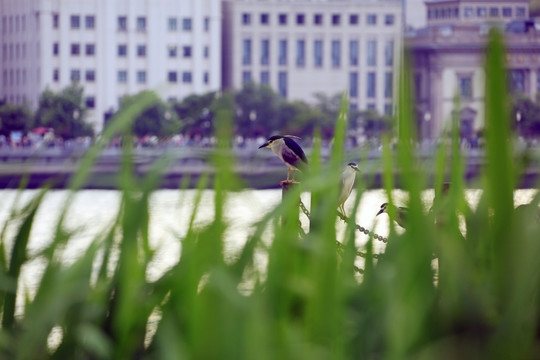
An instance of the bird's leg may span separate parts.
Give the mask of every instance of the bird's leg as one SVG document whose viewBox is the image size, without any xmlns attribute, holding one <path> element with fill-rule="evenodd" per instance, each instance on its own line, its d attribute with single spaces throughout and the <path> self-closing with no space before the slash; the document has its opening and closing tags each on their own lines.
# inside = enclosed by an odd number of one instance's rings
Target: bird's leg
<svg viewBox="0 0 540 360">
<path fill-rule="evenodd" d="M 293 169 L 292 180 L 290 181 L 295 182 L 295 177 L 296 169 Z"/>
<path fill-rule="evenodd" d="M 291 170 L 288 166 L 287 171 L 287 179 L 283 181 L 280 182 L 280 186 L 283 186 L 284 183 L 287 183 L 291 181 L 290 179 L 289 181 L 290 174 L 290 170 Z"/>
</svg>

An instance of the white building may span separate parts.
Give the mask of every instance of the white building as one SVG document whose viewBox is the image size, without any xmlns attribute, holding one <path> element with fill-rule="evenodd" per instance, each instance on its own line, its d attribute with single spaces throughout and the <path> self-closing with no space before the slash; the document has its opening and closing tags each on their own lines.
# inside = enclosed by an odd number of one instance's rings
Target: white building
<svg viewBox="0 0 540 360">
<path fill-rule="evenodd" d="M 223 41 L 223 87 L 240 89 L 243 83 L 250 81 L 268 84 L 287 99 L 313 102 L 315 92 L 331 95 L 349 91 L 352 107 L 360 109 L 375 109 L 381 113 L 391 113 L 397 49 L 401 46 L 402 26 L 402 9 L 400 0 L 229 0 L 224 0 Z"/>
<path fill-rule="evenodd" d="M 36 109 L 40 93 L 45 89 L 59 90 L 77 79 L 85 88 L 86 105 L 90 110 L 89 118 L 98 132 L 102 129 L 105 112 L 117 109 L 119 100 L 126 94 L 133 94 L 145 89 L 154 89 L 165 99 L 180 99 L 189 94 L 221 89 L 221 0 L 0 0 L 1 29 L 0 34 L 0 97 L 17 104 L 26 103 Z"/>
</svg>

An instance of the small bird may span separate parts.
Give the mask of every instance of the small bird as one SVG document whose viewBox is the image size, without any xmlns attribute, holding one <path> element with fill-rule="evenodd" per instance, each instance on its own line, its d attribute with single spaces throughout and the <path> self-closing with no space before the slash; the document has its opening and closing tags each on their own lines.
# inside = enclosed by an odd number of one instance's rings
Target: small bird
<svg viewBox="0 0 540 360">
<path fill-rule="evenodd" d="M 340 192 L 338 200 L 338 208 L 344 216 L 347 216 L 344 208 L 344 204 L 350 195 L 352 191 L 355 182 L 356 174 L 359 171 L 357 163 L 351 162 L 347 164 L 347 165 L 341 175 Z"/>
<path fill-rule="evenodd" d="M 306 167 L 308 162 L 304 152 L 300 146 L 293 140 L 295 139 L 299 140 L 299 137 L 288 135 L 276 135 L 270 137 L 264 144 L 259 147 L 259 149 L 264 148 L 270 148 L 274 154 L 275 154 L 288 166 L 287 179 L 281 182 L 280 184 L 290 182 L 295 182 L 295 175 L 296 171 Z M 291 170 L 293 171 L 292 178 L 290 180 L 290 174 Z"/>
<path fill-rule="evenodd" d="M 395 221 L 399 224 L 398 225 L 404 228 L 406 227 L 407 220 L 408 216 L 408 208 L 404 207 L 399 207 L 393 206 L 395 210 L 396 217 Z M 381 204 L 380 209 L 376 216 L 377 216 L 385 212 L 388 213 L 388 209 L 390 205 L 389 203 L 385 203 Z"/>
</svg>

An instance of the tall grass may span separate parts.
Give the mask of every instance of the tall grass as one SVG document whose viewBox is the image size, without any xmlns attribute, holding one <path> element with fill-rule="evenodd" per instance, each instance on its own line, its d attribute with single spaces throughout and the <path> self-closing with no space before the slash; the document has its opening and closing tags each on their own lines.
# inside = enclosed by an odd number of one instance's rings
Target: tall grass
<svg viewBox="0 0 540 360">
<path fill-rule="evenodd" d="M 9 226 L 19 226 L 15 237 L 7 238 L 7 224 L 3 226 L 0 247 L 1 310 L 0 359 L 425 359 L 531 359 L 539 356 L 539 284 L 540 224 L 535 222 L 539 196 L 528 206 L 515 210 L 511 199 L 519 169 L 514 169 L 503 67 L 504 51 L 500 36 L 494 34 L 487 53 L 486 150 L 487 165 L 480 184 L 484 190 L 476 208 L 469 207 L 465 197 L 464 170 L 457 139 L 457 118 L 453 122 L 454 141 L 449 148 L 441 147 L 433 160 L 435 196 L 431 212 L 424 209 L 420 196 L 428 181 L 428 172 L 417 164 L 413 143 L 415 130 L 410 104 L 408 79 L 404 78 L 399 91 L 399 135 L 395 152 L 386 140 L 383 156 L 385 187 L 391 202 L 395 173 L 408 193 L 409 219 L 405 232 L 391 231 L 386 250 L 375 259 L 372 239 L 360 250 L 353 222 L 348 224 L 342 236 L 336 232 L 336 207 L 339 183 L 337 175 L 345 162 L 343 150 L 347 120 L 347 103 L 344 99 L 336 126 L 332 156 L 328 164 L 321 164 L 320 144 L 316 141 L 309 170 L 301 185 L 290 190 L 278 206 L 262 218 L 240 252 L 231 260 L 224 252 L 225 214 L 228 194 L 241 186 L 233 171 L 234 160 L 230 153 L 230 98 L 221 98 L 217 113 L 218 148 L 213 159 L 216 170 L 214 178 L 201 177 L 199 191 L 212 181 L 215 195 L 215 218 L 206 226 L 194 226 L 201 193 L 197 196 L 185 237 L 177 239 L 183 247 L 178 262 L 158 279 L 149 280 L 146 275 L 154 254 L 149 237 L 149 199 L 170 159 L 163 159 L 144 180 L 133 175 L 129 144 L 126 140 L 121 178 L 122 204 L 114 222 L 104 227 L 85 252 L 71 265 L 62 261 L 62 251 L 72 236 L 63 223 L 72 199 L 68 197 L 50 245 L 36 256 L 46 263 L 35 296 L 20 300 L 20 270 L 29 260 L 28 243 L 34 217 L 48 189 L 41 191 L 26 206 L 15 206 Z M 91 151 L 70 184 L 74 194 L 84 183 L 93 162 L 106 142 L 117 132 L 127 133 L 134 115 L 153 99 L 142 97 L 130 111 L 119 115 L 98 144 Z M 298 197 L 302 191 L 311 193 L 311 223 L 306 234 L 298 230 Z M 365 184 L 359 182 L 351 218 L 355 217 Z M 269 264 L 262 270 L 256 263 L 256 253 L 266 252 Z M 271 245 L 262 242 L 264 231 L 273 229 Z M 57 346 L 47 345 L 52 331 L 57 333 Z M 16 316 L 16 301 L 25 305 L 21 315 Z M 441 191 L 443 182 L 451 180 L 450 190 Z M 357 250 L 367 253 L 362 262 L 358 261 Z M 363 275 L 354 270 L 361 264 Z M 338 250 L 335 241 L 344 244 Z"/>
</svg>

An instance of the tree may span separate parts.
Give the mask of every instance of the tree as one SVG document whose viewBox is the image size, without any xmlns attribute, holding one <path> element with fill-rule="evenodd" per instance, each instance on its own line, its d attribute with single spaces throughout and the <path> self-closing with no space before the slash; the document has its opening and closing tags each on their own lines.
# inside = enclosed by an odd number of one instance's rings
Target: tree
<svg viewBox="0 0 540 360">
<path fill-rule="evenodd" d="M 239 91 L 235 95 L 235 118 L 236 132 L 244 136 L 250 136 L 265 135 L 276 131 L 282 129 L 289 120 L 280 110 L 284 103 L 283 99 L 268 86 L 263 84 L 248 83 Z"/>
<path fill-rule="evenodd" d="M 69 139 L 82 136 L 89 136 L 93 135 L 93 130 L 90 124 L 85 122 L 86 110 L 83 100 L 83 94 L 84 90 L 82 86 L 76 83 L 74 83 L 64 88 L 60 93 L 56 93 L 48 89 L 43 92 L 40 97 L 38 109 L 35 117 L 37 126 L 42 126 L 54 129 L 55 134 L 65 139 Z"/>
<path fill-rule="evenodd" d="M 176 102 L 172 105 L 172 109 L 180 120 L 182 124 L 182 131 L 187 134 L 192 135 L 196 134 L 203 135 L 210 135 L 213 128 L 214 114 L 213 105 L 216 98 L 216 92 L 211 92 L 201 95 L 191 95 L 185 98 L 180 102 Z"/>
<path fill-rule="evenodd" d="M 169 106 L 157 97 L 155 97 L 155 101 L 138 115 L 133 124 L 133 133 L 138 136 L 141 137 L 149 135 L 154 135 L 160 137 L 167 137 L 178 133 L 181 127 L 181 124 L 175 111 L 172 111 Z M 131 105 L 137 98 L 134 96 L 125 96 L 121 102 L 121 110 Z M 151 91 L 147 90 L 142 93 L 151 93 Z"/>
<path fill-rule="evenodd" d="M 516 131 L 521 135 L 525 137 L 536 137 L 540 135 L 540 106 L 538 100 L 535 102 L 525 96 L 519 96 L 513 100 L 513 105 L 511 115 Z"/>
<path fill-rule="evenodd" d="M 28 132 L 32 128 L 33 122 L 32 116 L 30 110 L 24 106 L 7 103 L 2 103 L 0 106 L 0 134 L 7 136 L 14 131 L 19 131 L 23 133 Z"/>
</svg>

